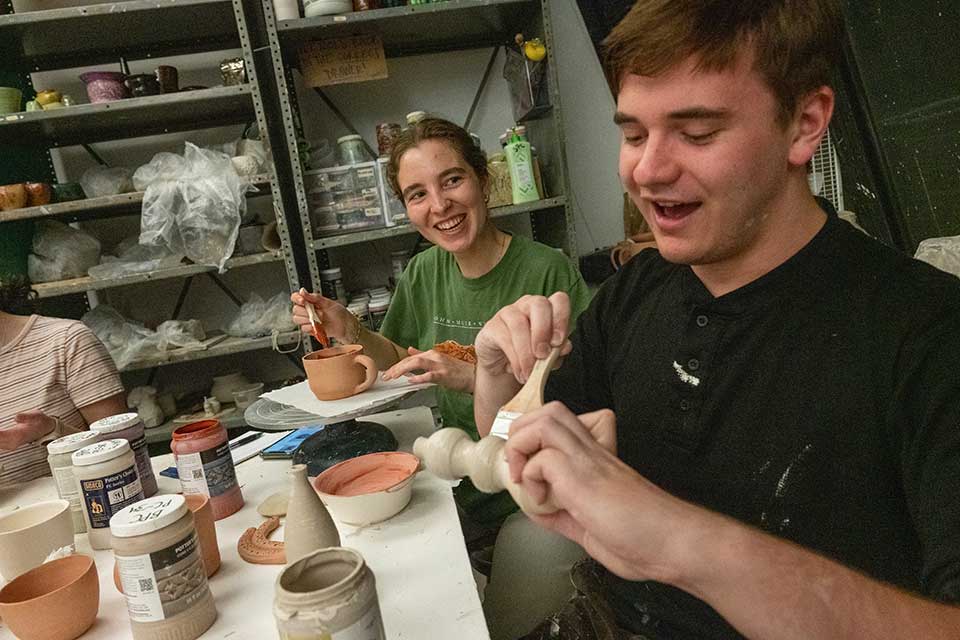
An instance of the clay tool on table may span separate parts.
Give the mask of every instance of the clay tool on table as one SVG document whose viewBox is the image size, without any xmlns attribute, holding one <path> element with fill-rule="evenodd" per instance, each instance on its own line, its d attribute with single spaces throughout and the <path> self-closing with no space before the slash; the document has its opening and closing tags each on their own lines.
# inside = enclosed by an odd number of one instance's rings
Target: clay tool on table
<svg viewBox="0 0 960 640">
<path fill-rule="evenodd" d="M 560 347 L 552 347 L 549 355 L 545 358 L 536 362 L 527 381 L 512 399 L 502 406 L 498 412 L 491 429 L 490 434 L 507 439 L 512 422 L 522 415 L 543 406 L 543 392 L 548 376 L 560 354 Z"/>
<path fill-rule="evenodd" d="M 314 335 L 323 349 L 330 348 L 330 341 L 317 315 L 313 304 L 305 300 L 304 299 L 306 309 L 312 326 Z M 305 294 L 306 293 L 305 289 L 301 289 L 300 293 Z"/>
</svg>

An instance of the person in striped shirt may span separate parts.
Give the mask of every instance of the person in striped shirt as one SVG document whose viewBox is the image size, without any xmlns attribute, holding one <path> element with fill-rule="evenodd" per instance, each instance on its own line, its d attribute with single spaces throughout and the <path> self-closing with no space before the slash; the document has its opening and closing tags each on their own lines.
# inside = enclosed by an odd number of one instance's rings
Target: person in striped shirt
<svg viewBox="0 0 960 640">
<path fill-rule="evenodd" d="M 113 361 L 104 346 L 86 326 L 75 320 L 45 317 L 32 313 L 36 306 L 36 295 L 23 278 L 0 275 L 0 488 L 15 485 L 49 474 L 44 443 L 62 435 L 87 429 L 90 424 L 98 419 L 127 411 L 124 389 Z"/>
</svg>

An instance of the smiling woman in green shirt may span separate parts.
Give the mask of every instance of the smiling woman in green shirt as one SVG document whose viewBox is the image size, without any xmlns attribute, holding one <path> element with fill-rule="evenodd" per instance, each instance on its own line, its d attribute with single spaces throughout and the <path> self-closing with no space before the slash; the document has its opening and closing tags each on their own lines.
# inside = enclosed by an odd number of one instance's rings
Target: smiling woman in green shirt
<svg viewBox="0 0 960 640">
<path fill-rule="evenodd" d="M 464 129 L 449 121 L 428 117 L 403 131 L 394 144 L 387 173 L 393 190 L 405 204 L 411 224 L 434 246 L 413 258 L 401 278 L 379 334 L 366 330 L 341 304 L 318 295 L 293 293 L 294 319 L 307 332 L 310 324 L 303 303 L 312 303 L 320 313 L 327 334 L 342 343 L 361 343 L 387 377 L 410 375 L 411 382 L 432 382 L 438 384 L 438 403 L 445 426 L 459 427 L 478 439 L 472 404 L 474 366 L 440 353 L 432 348 L 447 339 L 471 346 L 478 331 L 498 310 L 525 295 L 550 295 L 561 290 L 570 296 L 574 319 L 588 305 L 590 294 L 578 270 L 560 251 L 520 236 L 507 235 L 492 223 L 486 203 L 488 182 L 486 157 Z M 459 505 L 479 524 L 495 524 L 515 509 L 508 496 L 485 496 L 465 481 L 455 490 Z"/>
</svg>

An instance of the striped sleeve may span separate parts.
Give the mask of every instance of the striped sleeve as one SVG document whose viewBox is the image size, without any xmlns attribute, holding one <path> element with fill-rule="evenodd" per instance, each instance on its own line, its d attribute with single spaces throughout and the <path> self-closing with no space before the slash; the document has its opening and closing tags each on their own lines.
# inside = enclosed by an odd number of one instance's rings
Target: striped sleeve
<svg viewBox="0 0 960 640">
<path fill-rule="evenodd" d="M 119 375 L 113 360 L 104 346 L 88 327 L 79 322 L 70 322 L 64 332 L 64 360 L 66 389 L 76 407 L 81 408 L 115 395 L 124 391 Z"/>
</svg>

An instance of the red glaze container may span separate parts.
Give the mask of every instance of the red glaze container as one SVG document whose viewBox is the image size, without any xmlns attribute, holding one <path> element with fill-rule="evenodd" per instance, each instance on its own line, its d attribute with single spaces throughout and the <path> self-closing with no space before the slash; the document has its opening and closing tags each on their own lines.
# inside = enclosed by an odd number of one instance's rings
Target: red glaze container
<svg viewBox="0 0 960 640">
<path fill-rule="evenodd" d="M 214 419 L 190 423 L 175 430 L 172 435 L 171 449 L 175 459 L 183 494 L 188 495 L 200 494 L 209 496 L 214 518 L 219 521 L 242 508 L 244 501 L 237 481 L 226 430 L 219 421 Z"/>
</svg>

